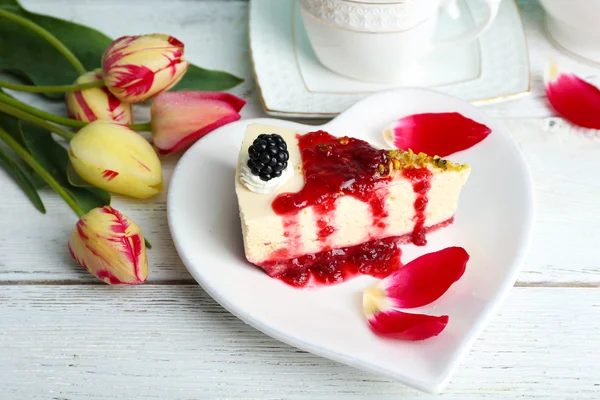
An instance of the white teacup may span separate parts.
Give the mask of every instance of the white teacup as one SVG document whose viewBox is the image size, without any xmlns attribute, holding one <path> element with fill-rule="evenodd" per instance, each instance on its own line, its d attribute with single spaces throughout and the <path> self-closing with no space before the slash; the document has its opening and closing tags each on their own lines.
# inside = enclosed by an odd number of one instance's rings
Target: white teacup
<svg viewBox="0 0 600 400">
<path fill-rule="evenodd" d="M 571 52 L 595 62 L 600 63 L 600 0 L 541 0 L 541 3 L 548 13 L 547 22 L 548 31 L 551 36 L 558 44 Z"/>
<path fill-rule="evenodd" d="M 418 67 L 420 60 L 434 49 L 453 45 L 464 44 L 476 39 L 486 31 L 496 17 L 501 0 L 481 0 L 489 6 L 489 13 L 486 18 L 470 30 L 456 37 L 434 43 L 433 39 L 438 21 L 439 9 L 445 9 L 454 19 L 459 17 L 458 0 L 299 0 L 302 17 L 311 44 L 320 62 L 326 67 L 342 75 L 365 81 L 407 83 Z"/>
</svg>

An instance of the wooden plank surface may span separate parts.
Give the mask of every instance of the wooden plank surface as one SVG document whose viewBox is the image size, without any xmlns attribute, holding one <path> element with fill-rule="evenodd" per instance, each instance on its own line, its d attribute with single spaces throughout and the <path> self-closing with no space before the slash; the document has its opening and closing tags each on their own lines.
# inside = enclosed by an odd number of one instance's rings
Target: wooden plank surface
<svg viewBox="0 0 600 400">
<path fill-rule="evenodd" d="M 97 281 L 71 260 L 64 246 L 76 219 L 70 210 L 52 193 L 42 194 L 49 212 L 45 217 L 34 210 L 11 181 L 0 170 L 0 186 L 2 190 L 0 246 L 0 400 L 161 399 L 441 399 L 458 400 L 523 398 L 557 400 L 600 399 L 600 336 L 597 332 L 600 315 L 600 262 L 598 256 L 600 213 L 599 160 L 600 136 L 563 128 L 558 120 L 510 122 L 514 138 L 526 156 L 536 181 L 536 226 L 530 253 L 516 288 L 466 358 L 447 390 L 440 396 L 424 395 L 388 380 L 299 351 L 270 338 L 242 323 L 209 298 L 192 280 L 176 255 L 166 225 L 166 192 L 149 201 L 132 201 L 116 196 L 114 205 L 137 221 L 154 244 L 150 257 L 150 283 L 136 288 L 111 288 Z M 151 31 L 172 33 L 186 43 L 186 58 L 204 67 L 227 70 L 247 79 L 245 83 L 232 91 L 249 101 L 242 114 L 246 117 L 264 116 L 251 74 L 247 38 L 247 1 L 154 0 L 122 2 L 117 0 L 21 0 L 31 10 L 90 25 L 113 36 Z M 530 48 L 532 67 L 532 96 L 483 108 L 495 117 L 546 117 L 552 114 L 544 99 L 541 71 L 549 56 L 563 57 L 548 43 L 543 28 L 543 15 L 536 0 L 519 0 Z M 572 60 L 571 66 L 592 82 L 600 83 L 599 70 Z M 62 104 L 49 104 L 32 97 L 25 97 L 37 105 L 55 112 L 63 112 Z M 163 158 L 166 183 L 178 157 Z M 138 112 L 140 122 L 147 117 L 147 109 Z"/>
<path fill-rule="evenodd" d="M 249 327 L 219 306 L 197 286 L 146 286 L 134 288 L 109 288 L 100 285 L 43 286 L 18 285 L 0 287 L 0 381 L 2 385 L 2 399 L 40 400 L 57 399 L 267 399 L 442 399 L 446 400 L 485 399 L 597 399 L 600 395 L 600 338 L 596 333 L 600 310 L 600 290 L 577 288 L 515 288 L 500 312 L 477 341 L 448 388 L 441 396 L 421 394 L 398 383 L 311 355 L 282 344 Z"/>
</svg>

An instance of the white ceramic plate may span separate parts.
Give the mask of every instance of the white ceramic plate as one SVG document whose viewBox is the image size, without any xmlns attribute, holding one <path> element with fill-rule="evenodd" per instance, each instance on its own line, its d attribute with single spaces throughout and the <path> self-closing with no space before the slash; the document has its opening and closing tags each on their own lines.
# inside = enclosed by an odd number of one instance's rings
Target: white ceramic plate
<svg viewBox="0 0 600 400">
<path fill-rule="evenodd" d="M 532 182 L 522 156 L 501 125 L 466 102 L 423 89 L 400 89 L 369 96 L 327 124 L 317 127 L 273 119 L 248 119 L 227 125 L 207 135 L 186 152 L 175 169 L 169 188 L 168 215 L 172 236 L 179 255 L 193 276 L 212 297 L 240 319 L 271 336 L 296 347 L 364 370 L 392 377 L 420 390 L 437 393 L 446 385 L 462 357 L 515 282 L 529 242 L 533 216 Z M 439 336 L 422 342 L 397 341 L 377 337 L 369 329 L 362 312 L 361 291 L 376 280 L 365 275 L 339 285 L 315 289 L 295 289 L 270 277 L 245 260 L 237 203 L 233 182 L 239 149 L 247 124 L 258 122 L 282 126 L 303 131 L 323 129 L 335 135 L 351 135 L 384 147 L 380 132 L 383 126 L 397 118 L 415 113 L 456 111 L 490 127 L 494 131 L 482 142 L 449 158 L 472 165 L 472 173 L 461 197 L 454 224 L 428 236 L 429 242 L 424 248 L 408 245 L 403 248 L 403 261 L 407 262 L 421 254 L 456 245 L 464 247 L 471 256 L 464 277 L 436 302 L 426 307 L 430 313 L 450 315 L 449 325 Z"/>
<path fill-rule="evenodd" d="M 398 86 L 363 82 L 341 76 L 327 69 L 320 64 L 310 45 L 302 23 L 297 4 L 294 0 L 252 0 L 250 12 L 250 46 L 254 70 L 264 108 L 270 115 L 292 117 L 331 117 L 343 111 L 368 94 Z M 525 35 L 517 6 L 513 0 L 504 0 L 501 4 L 497 18 L 488 31 L 477 41 L 469 45 L 433 53 L 423 61 L 420 76 L 415 76 L 410 86 L 433 87 L 440 91 L 477 104 L 485 104 L 529 93 L 530 87 L 529 61 Z M 479 0 L 460 0 L 461 18 L 453 20 L 444 14 L 441 15 L 438 33 L 441 37 L 450 37 L 465 31 L 484 18 L 488 8 Z"/>
</svg>

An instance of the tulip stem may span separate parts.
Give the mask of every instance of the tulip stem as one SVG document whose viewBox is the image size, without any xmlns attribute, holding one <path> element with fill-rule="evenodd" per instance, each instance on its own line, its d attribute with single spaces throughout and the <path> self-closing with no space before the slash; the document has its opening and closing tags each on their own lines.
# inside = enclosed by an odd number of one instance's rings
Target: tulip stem
<svg viewBox="0 0 600 400">
<path fill-rule="evenodd" d="M 146 123 L 141 123 L 131 124 L 127 125 L 130 126 L 128 127 L 136 131 L 150 131 L 151 129 L 151 123 L 149 122 L 144 122 Z"/>
<path fill-rule="evenodd" d="M 27 85 L 0 80 L 0 88 L 5 88 L 23 92 L 38 93 L 61 93 L 72 92 L 97 87 L 105 86 L 105 82 L 101 79 L 90 82 L 70 85 L 47 86 Z"/>
<path fill-rule="evenodd" d="M 55 192 L 61 196 L 77 215 L 78 217 L 82 217 L 85 213 L 75 200 L 54 178 L 51 174 L 38 163 L 32 155 L 28 152 L 14 139 L 4 130 L 0 127 L 0 139 L 4 141 L 10 148 L 16 152 L 18 156 L 34 170 Z"/>
<path fill-rule="evenodd" d="M 0 102 L 25 112 L 26 113 L 54 123 L 75 128 L 80 128 L 88 124 L 86 122 L 80 121 L 56 115 L 31 106 L 11 97 L 6 94 L 0 93 Z"/>
<path fill-rule="evenodd" d="M 35 124 L 48 130 L 59 135 L 65 139 L 69 141 L 75 136 L 75 134 L 60 127 L 54 124 L 50 123 L 43 119 L 27 113 L 15 107 L 5 104 L 0 101 L 0 111 L 22 120 Z"/>
<path fill-rule="evenodd" d="M 31 106 L 20 101 L 6 94 L 0 92 L 0 110 L 17 117 L 42 126 L 41 123 L 46 123 L 46 128 L 60 135 L 69 141 L 74 135 L 74 134 L 58 127 L 53 124 L 48 124 L 46 120 L 60 125 L 80 129 L 89 123 L 56 115 Z M 144 123 L 130 124 L 127 126 L 136 131 L 151 131 L 151 122 Z M 19 115 L 15 114 L 19 111 Z"/>
</svg>

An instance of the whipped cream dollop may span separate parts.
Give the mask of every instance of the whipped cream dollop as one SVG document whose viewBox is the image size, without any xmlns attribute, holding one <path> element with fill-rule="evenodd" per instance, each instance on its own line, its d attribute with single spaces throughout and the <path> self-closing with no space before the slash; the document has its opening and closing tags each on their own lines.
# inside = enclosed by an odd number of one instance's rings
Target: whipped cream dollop
<svg viewBox="0 0 600 400">
<path fill-rule="evenodd" d="M 252 173 L 248 165 L 248 155 L 243 160 L 240 169 L 240 182 L 249 190 L 255 193 L 262 194 L 269 194 L 273 193 L 286 183 L 294 174 L 294 166 L 289 162 L 286 168 L 282 172 L 281 176 L 273 178 L 268 181 L 263 181 L 259 176 L 252 174 Z"/>
</svg>

